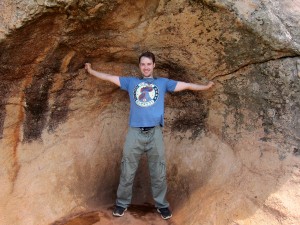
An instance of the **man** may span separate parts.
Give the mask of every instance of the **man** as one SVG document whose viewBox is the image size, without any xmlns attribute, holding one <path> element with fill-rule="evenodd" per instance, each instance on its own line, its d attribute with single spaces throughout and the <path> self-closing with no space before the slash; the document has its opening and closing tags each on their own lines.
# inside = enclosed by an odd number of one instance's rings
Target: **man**
<svg viewBox="0 0 300 225">
<path fill-rule="evenodd" d="M 166 176 L 166 168 L 162 128 L 164 124 L 164 96 L 166 92 L 174 92 L 186 90 L 191 90 L 198 91 L 207 90 L 215 84 L 211 81 L 206 85 L 202 85 L 177 81 L 165 78 L 153 78 L 153 72 L 155 65 L 155 57 L 153 53 L 149 52 L 145 52 L 139 56 L 139 67 L 142 74 L 142 78 L 132 77 L 121 77 L 100 72 L 93 70 L 90 63 L 85 63 L 85 69 L 91 74 L 101 79 L 114 83 L 129 93 L 130 101 L 130 110 L 129 127 L 124 147 L 121 168 L 120 182 L 118 187 L 117 194 L 116 206 L 113 212 L 113 216 L 123 216 L 131 202 L 133 181 L 142 153 L 147 153 L 148 164 L 151 180 L 151 186 L 153 198 L 155 202 L 155 206 L 163 219 L 168 219 L 173 216 L 169 208 L 169 204 L 166 198 L 167 187 Z"/>
</svg>

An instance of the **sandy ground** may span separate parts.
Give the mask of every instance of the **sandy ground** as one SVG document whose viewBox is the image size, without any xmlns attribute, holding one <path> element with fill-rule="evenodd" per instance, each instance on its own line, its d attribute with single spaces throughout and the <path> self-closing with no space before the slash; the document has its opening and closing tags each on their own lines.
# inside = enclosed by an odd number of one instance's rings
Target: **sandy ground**
<svg viewBox="0 0 300 225">
<path fill-rule="evenodd" d="M 79 213 L 75 215 L 69 216 L 53 223 L 50 225 L 126 225 L 130 224 L 139 225 L 177 225 L 173 218 L 167 220 L 163 220 L 157 212 L 154 206 L 146 205 L 133 205 L 128 208 L 123 217 L 114 217 L 112 214 L 113 206 L 108 206 L 108 207 L 86 212 Z"/>
</svg>

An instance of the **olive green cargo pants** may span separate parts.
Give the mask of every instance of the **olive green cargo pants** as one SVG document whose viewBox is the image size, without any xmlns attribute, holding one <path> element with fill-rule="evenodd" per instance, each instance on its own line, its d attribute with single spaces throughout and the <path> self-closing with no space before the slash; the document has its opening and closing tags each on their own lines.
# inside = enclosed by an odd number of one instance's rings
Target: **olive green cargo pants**
<svg viewBox="0 0 300 225">
<path fill-rule="evenodd" d="M 164 208 L 170 206 L 166 199 L 167 186 L 166 177 L 166 169 L 164 145 L 163 141 L 162 130 L 161 126 L 157 126 L 148 131 L 143 131 L 139 128 L 130 127 L 127 135 L 125 145 L 123 151 L 123 156 L 121 164 L 121 169 L 120 182 L 118 187 L 116 205 L 126 208 L 130 205 L 132 197 L 132 188 L 134 179 L 139 163 L 142 154 L 146 153 L 147 157 L 149 170 L 151 179 L 151 188 L 154 201 L 157 208 Z"/>
</svg>

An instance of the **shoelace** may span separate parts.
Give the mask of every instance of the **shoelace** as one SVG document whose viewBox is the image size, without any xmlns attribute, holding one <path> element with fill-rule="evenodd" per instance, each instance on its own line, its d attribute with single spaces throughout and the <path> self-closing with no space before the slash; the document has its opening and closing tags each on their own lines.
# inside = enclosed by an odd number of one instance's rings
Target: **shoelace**
<svg viewBox="0 0 300 225">
<path fill-rule="evenodd" d="M 162 213 L 170 213 L 170 212 L 168 208 L 161 208 L 160 211 Z"/>
</svg>

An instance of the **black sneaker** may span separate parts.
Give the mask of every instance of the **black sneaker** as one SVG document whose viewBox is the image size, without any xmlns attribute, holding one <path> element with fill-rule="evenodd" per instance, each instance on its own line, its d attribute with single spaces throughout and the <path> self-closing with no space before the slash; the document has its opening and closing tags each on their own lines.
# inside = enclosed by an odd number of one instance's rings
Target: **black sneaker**
<svg viewBox="0 0 300 225">
<path fill-rule="evenodd" d="M 161 214 L 161 216 L 162 218 L 166 220 L 172 217 L 172 214 L 170 210 L 168 209 L 170 208 L 160 208 L 156 210 Z"/>
<path fill-rule="evenodd" d="M 124 213 L 127 209 L 128 208 L 119 207 L 121 206 L 116 206 L 113 212 L 113 216 L 120 217 L 121 217 L 125 214 Z"/>
</svg>

